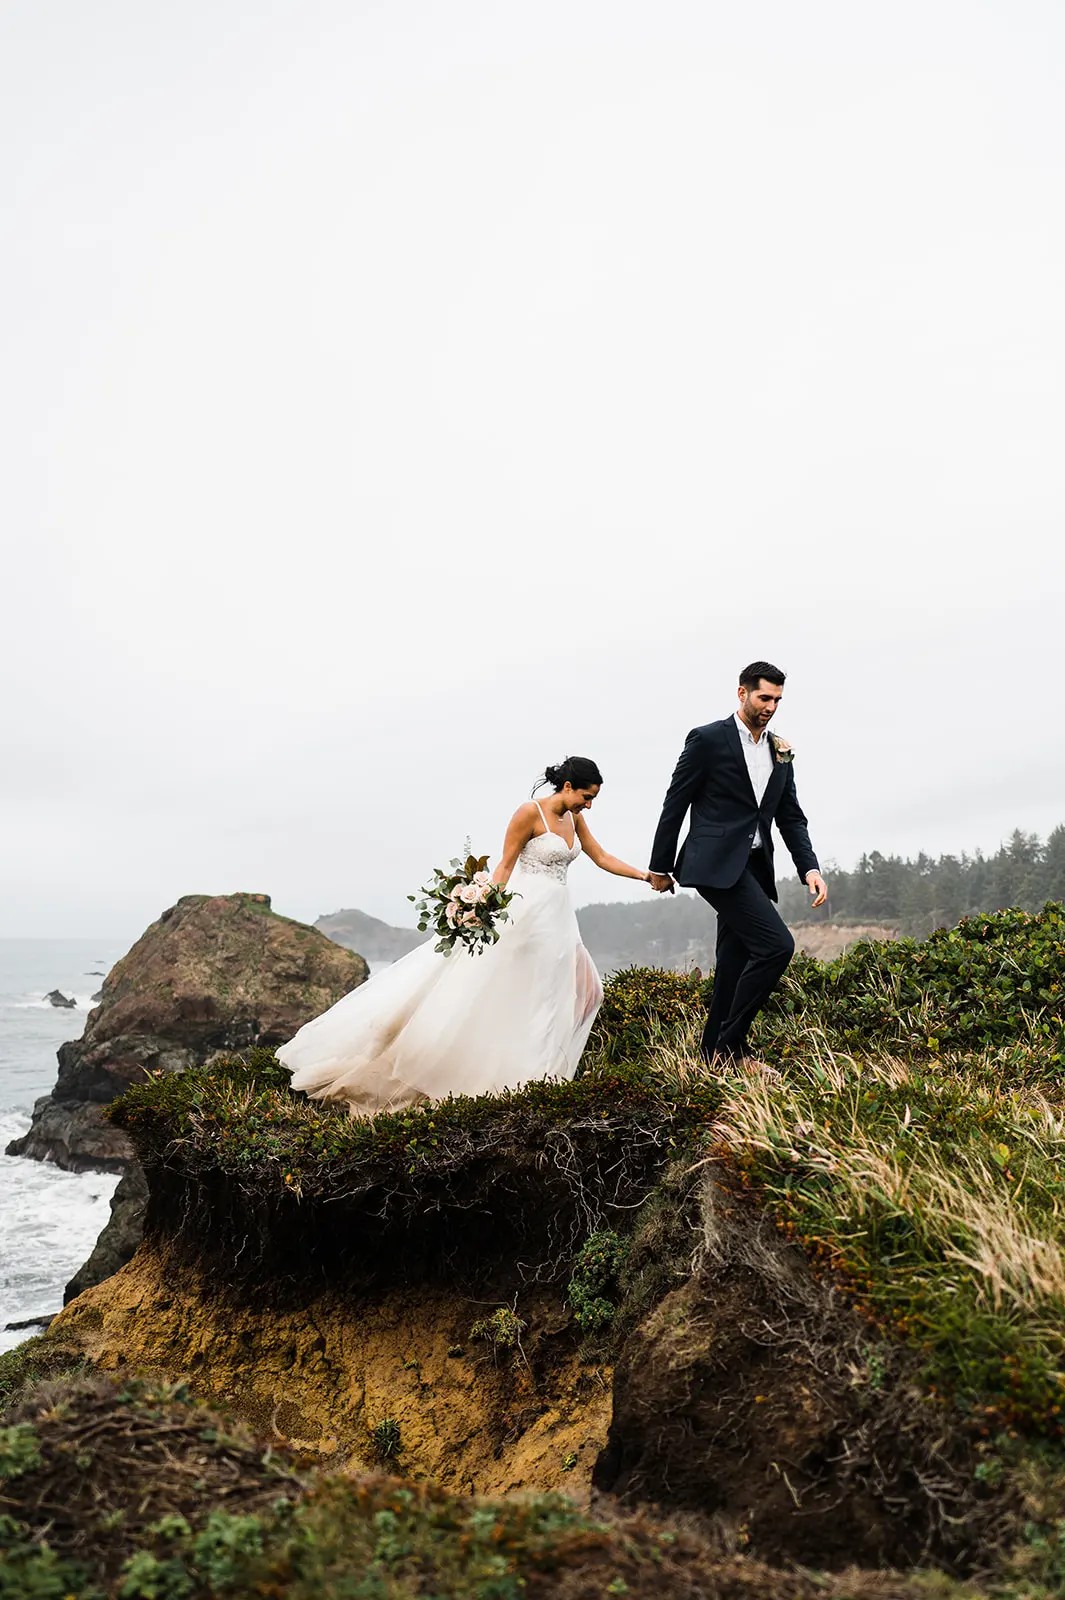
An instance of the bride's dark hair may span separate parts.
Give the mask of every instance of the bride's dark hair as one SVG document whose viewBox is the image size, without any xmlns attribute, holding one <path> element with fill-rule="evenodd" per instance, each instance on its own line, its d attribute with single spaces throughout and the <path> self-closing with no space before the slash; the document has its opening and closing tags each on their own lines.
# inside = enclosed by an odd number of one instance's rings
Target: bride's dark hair
<svg viewBox="0 0 1065 1600">
<path fill-rule="evenodd" d="M 603 785 L 603 780 L 599 768 L 592 759 L 576 756 L 569 756 L 560 764 L 546 767 L 544 773 L 534 786 L 533 793 L 545 784 L 550 784 L 556 793 L 562 790 L 567 782 L 575 789 L 580 789 Z"/>
</svg>

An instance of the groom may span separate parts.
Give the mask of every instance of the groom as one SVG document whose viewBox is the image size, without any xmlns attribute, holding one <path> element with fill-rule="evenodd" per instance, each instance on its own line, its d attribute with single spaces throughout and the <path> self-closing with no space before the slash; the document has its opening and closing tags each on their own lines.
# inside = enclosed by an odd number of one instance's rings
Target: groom
<svg viewBox="0 0 1065 1600">
<path fill-rule="evenodd" d="M 784 972 L 794 951 L 794 939 L 777 911 L 771 824 L 775 821 L 815 907 L 823 905 L 828 894 L 796 794 L 791 746 L 766 731 L 782 697 L 785 674 L 767 661 L 755 661 L 740 674 L 736 714 L 690 731 L 666 795 L 650 859 L 651 886 L 659 892 L 674 890 L 674 881 L 694 888 L 718 913 L 718 934 L 713 998 L 700 1045 L 704 1060 L 734 1060 L 746 1054 L 748 1029 Z M 678 832 L 690 807 L 691 819 L 689 834 L 677 853 Z"/>
</svg>

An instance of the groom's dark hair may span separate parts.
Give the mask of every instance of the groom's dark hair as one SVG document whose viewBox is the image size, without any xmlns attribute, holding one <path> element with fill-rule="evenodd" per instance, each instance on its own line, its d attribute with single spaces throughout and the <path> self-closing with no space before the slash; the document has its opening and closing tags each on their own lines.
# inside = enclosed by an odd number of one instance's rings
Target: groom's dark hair
<svg viewBox="0 0 1065 1600">
<path fill-rule="evenodd" d="M 753 690 L 757 688 L 760 681 L 765 680 L 779 687 L 783 686 L 786 680 L 786 676 L 784 672 L 773 664 L 763 660 L 754 662 L 745 667 L 739 675 L 739 685 Z"/>
</svg>

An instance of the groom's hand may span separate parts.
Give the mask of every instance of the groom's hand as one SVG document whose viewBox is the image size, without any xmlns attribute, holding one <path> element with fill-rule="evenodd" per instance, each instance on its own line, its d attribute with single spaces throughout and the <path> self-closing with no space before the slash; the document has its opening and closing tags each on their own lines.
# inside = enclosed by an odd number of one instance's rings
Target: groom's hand
<svg viewBox="0 0 1065 1600">
<path fill-rule="evenodd" d="M 675 886 L 672 877 L 668 874 L 656 873 L 652 871 L 649 875 L 649 884 L 655 892 L 668 892 L 673 893 Z"/>
<path fill-rule="evenodd" d="M 805 881 L 810 893 L 814 897 L 812 901 L 812 908 L 817 908 L 823 905 L 828 897 L 828 887 L 819 872 L 811 870 L 806 876 Z"/>
</svg>

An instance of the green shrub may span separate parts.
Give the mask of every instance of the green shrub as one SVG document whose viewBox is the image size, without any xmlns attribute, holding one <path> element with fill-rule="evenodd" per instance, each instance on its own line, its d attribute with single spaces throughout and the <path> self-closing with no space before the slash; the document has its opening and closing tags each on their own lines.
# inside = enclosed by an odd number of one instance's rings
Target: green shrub
<svg viewBox="0 0 1065 1600">
<path fill-rule="evenodd" d="M 104 1591 L 91 1582 L 83 1566 L 64 1559 L 43 1540 L 34 1536 L 25 1524 L 5 1514 L 0 1514 L 0 1600 L 105 1600 Z"/>
<path fill-rule="evenodd" d="M 520 1345 L 521 1336 L 527 1325 L 511 1308 L 500 1307 L 488 1317 L 477 1321 L 470 1327 L 469 1339 L 488 1342 L 494 1350 L 510 1349 Z"/>
<path fill-rule="evenodd" d="M 161 1559 L 149 1551 L 141 1549 L 129 1557 L 123 1566 L 117 1593 L 120 1600 L 186 1600 L 195 1588 L 194 1580 L 184 1559 L 179 1556 Z"/>
<path fill-rule="evenodd" d="M 603 1001 L 589 1041 L 591 1058 L 607 1064 L 640 1061 L 653 1043 L 676 1029 L 681 1017 L 703 1017 L 713 985 L 691 973 L 679 973 L 652 967 L 631 967 L 615 973 L 605 985 Z"/>
<path fill-rule="evenodd" d="M 400 1424 L 394 1417 L 388 1416 L 371 1429 L 371 1440 L 373 1451 L 378 1460 L 385 1462 L 394 1460 L 402 1452 L 402 1440 Z"/>
<path fill-rule="evenodd" d="M 29 1424 L 17 1424 L 9 1427 L 0 1427 L 0 1481 L 14 1479 L 40 1466 L 41 1462 L 38 1439 L 35 1429 Z"/>
<path fill-rule="evenodd" d="M 256 1515 L 235 1515 L 219 1510 L 210 1513 L 202 1530 L 193 1537 L 191 1555 L 194 1569 L 204 1585 L 212 1592 L 238 1592 L 244 1570 L 255 1565 L 263 1550 L 263 1524 Z"/>
<path fill-rule="evenodd" d="M 1017 1593 L 1018 1600 L 1028 1600 L 1031 1595 L 1037 1600 L 1042 1600 L 1042 1595 L 1060 1597 L 1065 1591 L 1065 1519 L 1059 1519 L 1048 1526 L 1030 1522 L 1025 1529 L 1023 1543 L 1014 1560 L 1026 1579 L 1024 1590 L 1009 1592 L 1009 1600 Z M 1040 1591 L 1030 1587 L 1033 1579 L 1043 1587 Z"/>
<path fill-rule="evenodd" d="M 118 1594 L 121 1600 L 185 1600 L 195 1592 L 213 1596 L 244 1594 L 247 1575 L 257 1567 L 264 1551 L 264 1522 L 256 1515 L 238 1515 L 216 1510 L 210 1512 L 198 1533 L 182 1515 L 163 1518 L 148 1532 L 171 1547 L 171 1553 L 162 1557 L 142 1548 L 124 1562 Z"/>
<path fill-rule="evenodd" d="M 965 919 L 954 928 L 935 931 L 928 939 L 858 943 L 830 964 L 796 956 L 762 1023 L 761 1037 L 769 1042 L 780 1035 L 779 1020 L 790 1018 L 823 1031 L 834 1044 L 853 1049 L 884 1045 L 936 1053 L 954 1050 L 976 1051 L 1019 1043 L 1040 1047 L 1055 1070 L 1065 1064 L 1065 907 L 1051 902 L 1037 915 L 1015 910 Z M 791 1035 L 792 1048 L 801 1049 L 801 1039 Z"/>
<path fill-rule="evenodd" d="M 617 1285 L 628 1251 L 628 1244 L 615 1231 L 602 1230 L 590 1235 L 578 1254 L 567 1290 L 567 1297 L 574 1311 L 574 1320 L 585 1333 L 599 1333 L 610 1325 L 617 1310 Z"/>
</svg>

